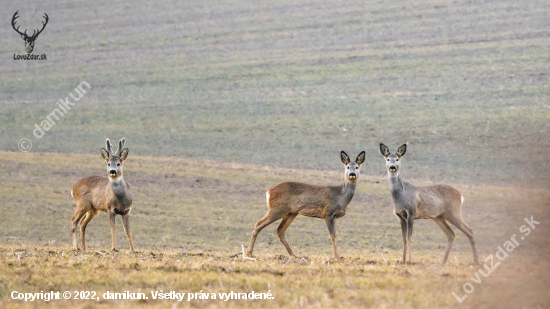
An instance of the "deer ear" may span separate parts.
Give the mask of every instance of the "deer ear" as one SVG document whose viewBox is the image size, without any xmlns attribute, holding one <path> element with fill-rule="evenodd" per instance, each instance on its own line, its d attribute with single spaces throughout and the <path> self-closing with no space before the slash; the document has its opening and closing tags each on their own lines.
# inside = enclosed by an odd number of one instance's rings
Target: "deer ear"
<svg viewBox="0 0 550 309">
<path fill-rule="evenodd" d="M 346 165 L 350 162 L 350 159 L 348 155 L 343 151 L 341 151 L 341 158 L 342 162 Z"/>
<path fill-rule="evenodd" d="M 405 144 L 402 145 L 398 148 L 396 153 L 398 157 L 402 157 L 406 152 L 407 145 Z"/>
<path fill-rule="evenodd" d="M 103 148 L 101 148 L 101 152 L 100 152 L 102 157 L 103 157 L 106 162 L 110 161 L 109 160 L 109 155 L 108 151 Z"/>
<path fill-rule="evenodd" d="M 380 143 L 380 150 L 381 154 L 385 157 L 388 157 L 390 155 L 390 151 L 388 147 L 382 143 Z"/>
<path fill-rule="evenodd" d="M 124 148 L 121 153 L 120 156 L 120 160 L 122 163 L 125 159 L 126 161 L 127 155 L 128 157 L 129 150 L 128 148 Z"/>
<path fill-rule="evenodd" d="M 357 156 L 356 161 L 356 163 L 360 165 L 364 162 L 365 158 L 365 151 L 363 151 Z"/>
</svg>

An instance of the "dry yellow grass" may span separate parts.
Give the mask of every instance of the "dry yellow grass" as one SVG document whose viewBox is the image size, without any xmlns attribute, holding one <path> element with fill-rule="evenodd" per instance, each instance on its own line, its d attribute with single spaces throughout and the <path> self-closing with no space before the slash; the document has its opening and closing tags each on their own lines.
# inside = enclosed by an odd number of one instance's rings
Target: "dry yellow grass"
<svg viewBox="0 0 550 309">
<path fill-rule="evenodd" d="M 483 308 L 542 308 L 550 306 L 546 292 L 549 288 L 548 236 L 548 190 L 454 184 L 465 196 L 465 219 L 474 229 L 481 261 L 496 252 L 513 234 L 521 235 L 517 230 L 531 214 L 541 224 L 486 278 L 481 276 L 481 285 L 472 282 L 478 267 L 470 265 L 472 258 L 466 238 L 459 231 L 447 266 L 440 265 L 446 242 L 443 234 L 434 224 L 426 220 L 417 221 L 413 238 L 413 265 L 400 265 L 401 245 L 399 225 L 391 213 L 391 204 L 386 180 L 378 176 L 362 175 L 358 189 L 345 217 L 337 220 L 337 234 L 343 260 L 332 260 L 330 240 L 322 220 L 299 217 L 288 230 L 287 240 L 303 258 L 288 259 L 271 226 L 260 233 L 256 253 L 258 261 L 242 260 L 242 256 L 230 257 L 248 242 L 253 225 L 266 211 L 264 190 L 286 179 L 318 184 L 338 184 L 342 171 L 329 172 L 274 168 L 262 166 L 187 159 L 130 156 L 125 166 L 125 178 L 133 185 L 134 201 L 132 227 L 139 254 L 129 254 L 123 232 L 118 233 L 118 253 L 105 252 L 111 245 L 106 215 L 100 215 L 91 222 L 86 235 L 91 248 L 87 254 L 71 251 L 69 224 L 74 207 L 69 194 L 72 184 L 83 176 L 104 173 L 104 167 L 99 155 L 79 155 L 0 152 L 3 211 L 0 221 L 0 230 L 3 241 L 0 247 L 0 308 L 112 307 L 252 307 L 313 308 L 317 307 L 426 308 L 456 307 Z M 145 293 L 149 300 L 62 300 L 26 302 L 10 298 L 13 291 L 25 293 L 56 291 L 95 291 L 99 297 L 107 291 L 118 292 Z M 272 292 L 274 300 L 182 300 L 152 300 L 151 291 L 227 293 Z M 464 295 L 462 285 L 471 282 L 475 288 L 461 306 L 451 294 Z M 406 179 L 417 184 L 430 184 L 427 180 Z"/>
<path fill-rule="evenodd" d="M 459 307 L 451 292 L 463 295 L 461 287 L 476 270 L 469 265 L 453 261 L 446 266 L 439 265 L 439 259 L 416 255 L 419 262 L 412 265 L 401 265 L 394 259 L 384 260 L 381 256 L 349 254 L 338 263 L 324 256 L 314 256 L 292 259 L 275 255 L 259 255 L 257 261 L 249 261 L 223 253 L 195 253 L 171 251 L 144 251 L 134 254 L 101 252 L 79 253 L 63 248 L 2 246 L 0 250 L 2 294 L 1 302 L 2 308 L 29 307 L 51 308 L 68 307 L 149 307 L 153 308 L 180 307 L 281 307 L 285 308 L 308 307 L 434 308 L 449 307 Z M 477 285 L 464 304 L 468 307 L 480 308 L 527 307 L 547 306 L 542 285 L 547 275 L 548 261 L 540 261 L 535 265 L 523 254 L 517 253 L 503 263 L 496 272 Z M 70 291 L 74 295 L 74 291 L 95 291 L 100 299 L 106 291 L 117 292 L 143 293 L 150 299 L 142 300 L 60 300 L 25 302 L 11 299 L 9 294 L 13 292 Z M 152 293 L 156 291 L 184 293 L 206 293 L 253 292 L 272 293 L 274 300 L 190 300 L 186 294 L 183 301 L 171 300 L 153 300 Z"/>
</svg>

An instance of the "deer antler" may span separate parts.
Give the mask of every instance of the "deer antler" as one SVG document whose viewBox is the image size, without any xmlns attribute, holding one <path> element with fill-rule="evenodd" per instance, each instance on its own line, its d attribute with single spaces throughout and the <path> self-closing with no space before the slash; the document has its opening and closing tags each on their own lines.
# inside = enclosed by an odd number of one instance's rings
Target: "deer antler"
<svg viewBox="0 0 550 309">
<path fill-rule="evenodd" d="M 18 11 L 16 11 L 13 16 L 12 19 L 11 23 L 14 30 L 18 33 L 23 36 L 28 37 L 28 35 L 26 33 L 27 30 L 23 33 L 19 31 L 19 25 L 16 29 L 16 19 L 20 17 L 18 15 L 17 17 Z"/>
<path fill-rule="evenodd" d="M 109 139 L 107 137 L 106 142 L 106 149 L 109 157 L 110 156 L 113 154 L 112 149 L 112 145 Z"/>
<path fill-rule="evenodd" d="M 46 12 L 44 17 L 43 15 L 44 20 L 45 18 L 45 22 L 41 22 L 43 23 L 43 25 L 42 29 L 38 30 L 38 29 L 33 31 L 33 35 L 32 36 L 28 36 L 26 30 L 27 32 L 27 28 L 24 32 L 19 32 L 20 25 L 19 27 L 18 25 L 16 29 L 16 20 L 18 17 L 19 19 L 18 12 L 17 10 L 12 17 L 12 21 L 11 23 L 14 30 L 21 35 L 25 37 L 23 38 L 26 40 L 34 41 L 39 34 L 44 30 L 49 20 L 49 17 Z"/>
<path fill-rule="evenodd" d="M 115 154 L 118 156 L 120 156 L 123 150 L 125 143 L 125 139 L 124 137 L 119 141 L 119 145 L 117 150 Z"/>
<path fill-rule="evenodd" d="M 41 22 L 43 23 L 43 26 L 41 30 L 37 30 L 39 31 L 35 34 L 36 30 L 33 31 L 33 36 L 32 34 L 31 38 L 36 38 L 45 28 L 49 20 L 48 14 L 44 13 L 46 15 L 42 17 L 45 19 L 45 22 Z"/>
</svg>

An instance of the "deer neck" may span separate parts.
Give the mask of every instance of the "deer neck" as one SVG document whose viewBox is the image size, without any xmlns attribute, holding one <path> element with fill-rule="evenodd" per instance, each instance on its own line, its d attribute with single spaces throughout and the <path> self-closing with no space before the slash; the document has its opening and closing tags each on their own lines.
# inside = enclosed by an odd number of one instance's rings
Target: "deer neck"
<svg viewBox="0 0 550 309">
<path fill-rule="evenodd" d="M 126 195 L 125 188 L 125 183 L 123 179 L 123 176 L 120 176 L 115 179 L 109 178 L 110 185 L 113 191 L 117 197 L 123 197 Z"/>
<path fill-rule="evenodd" d="M 404 189 L 404 183 L 401 176 L 401 172 L 399 171 L 398 173 L 394 174 L 389 174 L 390 187 L 392 195 L 395 199 L 403 193 Z"/>
<path fill-rule="evenodd" d="M 356 182 L 351 182 L 346 180 L 341 186 L 340 191 L 340 193 L 344 198 L 345 205 L 349 204 L 349 203 L 351 200 L 353 198 L 356 187 Z"/>
</svg>

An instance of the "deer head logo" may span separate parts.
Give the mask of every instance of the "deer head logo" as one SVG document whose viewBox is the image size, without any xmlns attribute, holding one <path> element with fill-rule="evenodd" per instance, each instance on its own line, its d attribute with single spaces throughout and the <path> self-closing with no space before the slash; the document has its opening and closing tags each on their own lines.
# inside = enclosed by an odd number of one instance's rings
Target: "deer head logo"
<svg viewBox="0 0 550 309">
<path fill-rule="evenodd" d="M 27 35 L 26 30 L 24 32 L 20 32 L 19 29 L 19 25 L 16 29 L 16 20 L 19 16 L 18 17 L 18 12 L 17 10 L 13 16 L 12 21 L 11 23 L 14 30 L 21 35 L 21 37 L 25 42 L 25 47 L 28 54 L 31 54 L 34 48 L 35 41 L 39 34 L 43 31 L 47 24 L 49 19 L 48 15 L 45 13 L 43 25 L 41 30 L 34 30 L 32 35 L 30 36 Z"/>
</svg>

